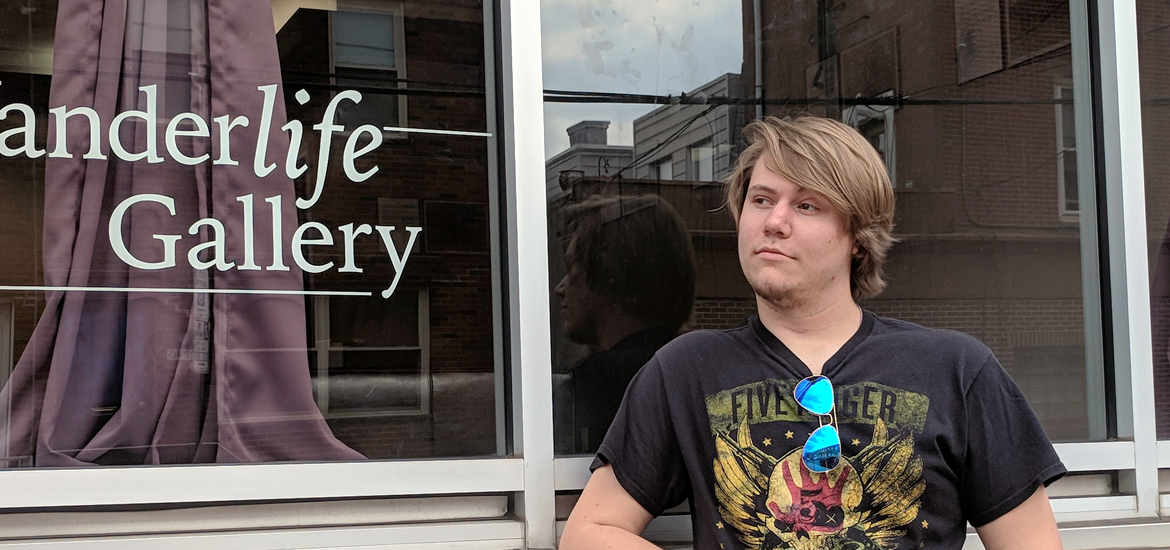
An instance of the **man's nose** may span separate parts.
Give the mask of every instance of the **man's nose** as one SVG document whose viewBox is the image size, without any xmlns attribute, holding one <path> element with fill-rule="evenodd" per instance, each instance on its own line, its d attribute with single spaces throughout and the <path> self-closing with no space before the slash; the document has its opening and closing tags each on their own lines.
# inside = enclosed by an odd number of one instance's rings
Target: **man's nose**
<svg viewBox="0 0 1170 550">
<path fill-rule="evenodd" d="M 764 224 L 764 231 L 769 234 L 773 234 L 785 236 L 789 234 L 791 229 L 790 221 L 789 217 L 791 214 L 786 206 L 781 204 L 776 204 L 769 212 Z"/>
<path fill-rule="evenodd" d="M 554 288 L 554 292 L 558 297 L 563 298 L 565 292 L 565 288 L 567 284 L 568 275 L 566 274 L 558 283 Z"/>
</svg>

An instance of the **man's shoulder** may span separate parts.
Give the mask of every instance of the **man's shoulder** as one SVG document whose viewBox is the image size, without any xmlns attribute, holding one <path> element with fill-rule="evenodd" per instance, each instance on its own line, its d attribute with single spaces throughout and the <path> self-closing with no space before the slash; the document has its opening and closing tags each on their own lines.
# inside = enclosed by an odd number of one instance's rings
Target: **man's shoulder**
<svg viewBox="0 0 1170 550">
<path fill-rule="evenodd" d="M 717 348 L 725 346 L 736 346 L 751 342 L 753 335 L 750 325 L 746 324 L 735 328 L 717 330 L 713 329 L 704 329 L 689 331 L 680 335 L 667 344 L 661 349 L 680 350 L 692 350 L 706 348 Z"/>
<path fill-rule="evenodd" d="M 912 322 L 894 318 L 877 316 L 873 332 L 874 339 L 885 344 L 914 348 L 928 348 L 936 352 L 947 352 L 965 355 L 986 357 L 992 354 L 988 346 L 972 335 L 955 330 L 928 327 Z"/>
<path fill-rule="evenodd" d="M 704 361 L 712 357 L 724 357 L 732 351 L 749 349 L 755 337 L 748 324 L 737 328 L 719 330 L 705 329 L 689 331 L 680 335 L 659 349 L 655 357 L 663 366 L 685 365 Z"/>
</svg>

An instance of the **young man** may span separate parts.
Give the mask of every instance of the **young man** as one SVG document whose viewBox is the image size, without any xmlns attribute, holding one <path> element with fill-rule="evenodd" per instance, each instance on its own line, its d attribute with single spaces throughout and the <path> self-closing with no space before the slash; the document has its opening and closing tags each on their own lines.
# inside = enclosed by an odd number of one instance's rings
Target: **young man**
<svg viewBox="0 0 1170 550">
<path fill-rule="evenodd" d="M 688 499 L 691 505 L 696 549 L 960 549 L 970 521 L 988 549 L 1059 550 L 1060 541 L 1044 487 L 1066 472 L 1026 401 L 987 347 L 969 336 L 879 317 L 862 310 L 854 300 L 876 295 L 885 287 L 880 269 L 892 239 L 894 196 L 884 165 L 872 147 L 854 130 L 833 120 L 808 117 L 789 122 L 773 118 L 751 123 L 743 132 L 749 144 L 728 179 L 727 200 L 737 224 L 740 264 L 756 295 L 758 312 L 744 328 L 718 332 L 698 331 L 679 337 L 660 350 L 635 377 L 593 465 L 594 472 L 565 527 L 561 550 L 655 548 L 639 535 L 651 518 Z"/>
</svg>

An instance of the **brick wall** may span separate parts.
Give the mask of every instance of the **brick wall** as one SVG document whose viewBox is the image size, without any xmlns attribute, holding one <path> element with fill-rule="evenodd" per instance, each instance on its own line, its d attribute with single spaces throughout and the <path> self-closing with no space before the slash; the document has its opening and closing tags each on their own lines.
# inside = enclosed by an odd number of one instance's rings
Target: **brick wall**
<svg viewBox="0 0 1170 550">
<path fill-rule="evenodd" d="M 493 331 L 492 278 L 489 250 L 489 185 L 487 141 L 481 137 L 412 134 L 387 136 L 380 147 L 357 160 L 357 168 L 364 171 L 377 164 L 379 171 L 369 180 L 354 184 L 345 175 L 341 161 L 346 136 L 334 136 L 330 166 L 321 200 L 310 209 L 299 211 L 302 221 L 319 221 L 340 235 L 336 228 L 347 223 L 396 226 L 396 245 L 402 250 L 406 244 L 405 226 L 422 226 L 398 288 L 429 291 L 430 409 L 422 414 L 355 418 L 327 417 L 338 438 L 372 458 L 485 455 L 496 451 Z M 405 18 L 406 127 L 474 131 L 487 129 L 483 60 L 483 27 L 481 21 L 455 21 L 414 14 L 408 9 Z M 286 53 L 285 77 L 290 117 L 306 121 L 319 121 L 331 96 L 328 84 L 327 12 L 301 9 L 281 32 L 281 51 Z M 320 290 L 383 290 L 396 274 L 379 235 L 360 236 L 355 245 L 356 262 L 365 272 L 347 275 L 333 270 L 307 277 L 307 287 Z M 332 247 L 318 247 L 307 256 L 312 263 L 343 262 L 339 241 Z M 295 182 L 300 197 L 309 196 L 315 184 L 314 166 Z M 304 84 L 312 100 L 301 108 L 290 96 L 300 87 L 291 83 Z M 303 150 L 312 164 L 319 143 L 314 133 L 307 135 Z"/>
</svg>

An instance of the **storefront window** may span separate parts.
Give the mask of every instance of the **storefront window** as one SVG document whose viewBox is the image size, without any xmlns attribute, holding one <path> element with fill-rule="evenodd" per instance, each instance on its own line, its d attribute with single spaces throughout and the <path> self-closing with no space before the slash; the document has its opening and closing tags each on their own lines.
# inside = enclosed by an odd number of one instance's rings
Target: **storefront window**
<svg viewBox="0 0 1170 550">
<path fill-rule="evenodd" d="M 1147 227 L 1151 289 L 1151 305 L 1157 434 L 1159 439 L 1170 439 L 1170 163 L 1165 158 L 1164 152 L 1170 145 L 1170 71 L 1163 62 L 1170 53 L 1170 6 L 1158 2 L 1139 0 L 1137 4 L 1139 63 L 1141 73 L 1142 123 L 1144 151 Z"/>
<path fill-rule="evenodd" d="M 594 452 L 628 378 L 675 331 L 737 327 L 756 309 L 753 294 L 738 269 L 734 225 L 722 204 L 721 183 L 743 146 L 739 130 L 754 117 L 810 114 L 838 119 L 862 132 L 886 162 L 897 195 L 896 243 L 887 260 L 888 290 L 862 305 L 878 314 L 968 333 L 988 344 L 1024 392 L 1053 441 L 1087 441 L 1107 438 L 1095 220 L 1082 223 L 1081 209 L 1094 209 L 1095 175 L 1077 167 L 1092 150 L 1076 146 L 1092 115 L 1074 89 L 1089 77 L 1074 70 L 1072 48 L 1088 39 L 1070 31 L 1070 4 L 1046 0 L 943 0 L 809 3 L 717 1 L 679 7 L 612 0 L 542 2 L 547 165 L 554 384 L 558 452 L 565 454 Z M 621 297 L 648 275 L 664 286 L 681 264 L 651 268 L 630 251 L 662 248 L 666 241 L 651 242 L 634 219 L 652 209 L 668 211 L 671 222 L 685 228 L 694 278 L 690 314 L 680 326 L 633 313 L 632 301 Z M 606 371 L 604 390 L 590 382 Z"/>
<path fill-rule="evenodd" d="M 0 467 L 315 461 L 500 454 L 502 407 L 495 336 L 502 318 L 495 309 L 491 201 L 497 177 L 489 167 L 494 93 L 486 86 L 485 5 L 479 2 L 257 0 L 102 3 L 77 0 L 0 6 L 0 207 L 5 223 L 0 240 Z"/>
</svg>

